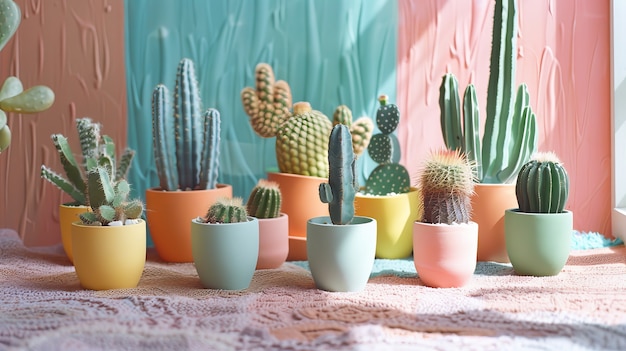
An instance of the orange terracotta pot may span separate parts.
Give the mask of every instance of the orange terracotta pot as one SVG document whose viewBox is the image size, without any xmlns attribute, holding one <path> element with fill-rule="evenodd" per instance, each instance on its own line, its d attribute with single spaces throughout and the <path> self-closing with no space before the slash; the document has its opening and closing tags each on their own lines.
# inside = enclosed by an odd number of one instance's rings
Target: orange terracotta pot
<svg viewBox="0 0 626 351">
<path fill-rule="evenodd" d="M 478 238 L 478 225 L 474 222 L 458 225 L 434 224 L 415 222 L 413 228 L 414 264 L 419 277 L 424 284 L 431 287 L 442 288 L 461 287 L 467 284 L 473 275 L 476 267 L 476 258 Z"/>
<path fill-rule="evenodd" d="M 310 218 L 328 215 L 328 205 L 321 202 L 319 198 L 319 185 L 324 182 L 328 182 L 325 178 L 305 176 L 285 173 L 277 173 L 273 172 L 268 174 L 268 180 L 278 183 L 282 194 L 282 200 L 281 211 L 289 216 L 289 252 L 287 260 L 294 261 L 307 260 L 306 237 L 306 233 L 307 223 Z"/>
<path fill-rule="evenodd" d="M 72 238 L 71 239 L 72 225 L 73 222 L 79 221 L 79 214 L 86 212 L 90 212 L 91 208 L 87 206 L 79 205 L 81 206 L 72 206 L 61 204 L 59 207 L 59 221 L 61 234 L 62 244 L 64 250 L 69 260 L 73 263 Z"/>
<path fill-rule="evenodd" d="M 271 269 L 280 267 L 286 261 L 289 251 L 289 219 L 288 215 L 281 213 L 277 218 L 258 218 L 259 232 L 259 252 L 256 269 Z"/>
<path fill-rule="evenodd" d="M 515 193 L 515 184 L 476 184 L 475 189 L 475 194 L 471 197 L 472 209 L 472 221 L 476 222 L 479 228 L 477 261 L 493 261 L 503 263 L 508 263 L 509 261 L 505 243 L 504 216 L 506 210 L 518 207 L 517 200 Z"/>
<path fill-rule="evenodd" d="M 158 188 L 146 189 L 146 218 L 151 237 L 158 255 L 166 262 L 193 262 L 190 227 L 189 222 L 194 218 L 205 215 L 209 207 L 220 197 L 232 197 L 232 185 L 218 184 L 217 188 L 205 190 L 181 191 L 163 191 Z"/>
</svg>

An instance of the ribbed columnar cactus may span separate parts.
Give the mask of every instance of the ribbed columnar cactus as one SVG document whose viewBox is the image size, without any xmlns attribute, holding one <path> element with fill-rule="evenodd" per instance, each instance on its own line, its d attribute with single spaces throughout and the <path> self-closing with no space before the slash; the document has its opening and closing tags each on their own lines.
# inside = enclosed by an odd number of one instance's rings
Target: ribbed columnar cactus
<svg viewBox="0 0 626 351">
<path fill-rule="evenodd" d="M 376 121 L 381 133 L 373 135 L 367 149 L 372 160 L 379 164 L 370 174 L 366 181 L 364 192 L 368 194 L 379 195 L 383 195 L 405 193 L 410 190 L 410 177 L 408 171 L 403 165 L 393 162 L 393 133 L 399 124 L 400 116 L 398 107 L 394 104 L 388 104 L 388 97 L 382 94 L 379 99 L 380 106 L 376 115 Z"/>
<path fill-rule="evenodd" d="M 278 183 L 271 181 L 260 179 L 256 185 L 251 191 L 246 206 L 248 214 L 257 218 L 275 218 L 279 216 L 281 207 L 281 202 L 282 198 Z"/>
<path fill-rule="evenodd" d="M 473 193 L 474 183 L 472 164 L 465 155 L 458 150 L 438 150 L 432 152 L 425 162 L 419 177 L 419 185 L 421 192 L 423 209 L 422 222 L 436 224 L 468 223 L 471 215 L 471 203 L 470 198 Z"/>
<path fill-rule="evenodd" d="M 350 224 L 354 216 L 354 202 L 356 193 L 358 190 L 358 183 L 356 175 L 356 161 L 352 145 L 352 138 L 348 126 L 341 124 L 336 124 L 332 130 L 329 139 L 329 149 L 328 156 L 329 172 L 328 183 L 321 183 L 319 189 L 320 200 L 325 203 L 328 203 L 330 217 L 333 224 L 338 225 Z"/>
<path fill-rule="evenodd" d="M 459 149 L 467 153 L 470 160 L 476 163 L 476 178 L 483 183 L 507 183 L 513 180 L 523 165 L 536 150 L 537 143 L 536 126 L 536 117 L 531 108 L 527 86 L 521 83 L 515 96 L 514 88 L 517 53 L 517 13 L 515 0 L 496 0 L 494 16 L 489 84 L 487 94 L 487 109 L 482 145 L 479 136 L 479 112 L 475 89 L 471 83 L 465 91 L 463 99 L 463 116 L 461 116 L 457 79 L 451 74 L 444 74 L 440 88 L 441 130 L 446 146 L 450 149 Z"/>
<path fill-rule="evenodd" d="M 122 225 L 129 224 L 126 220 L 134 220 L 140 218 L 143 213 L 144 208 L 143 203 L 139 200 L 128 200 L 130 189 L 128 182 L 124 179 L 117 181 L 114 180 L 114 174 L 111 173 L 112 165 L 103 164 L 90 170 L 87 174 L 87 199 L 88 204 L 91 208 L 92 212 L 86 212 L 79 215 L 82 222 L 87 225 Z"/>
<path fill-rule="evenodd" d="M 248 214 L 246 208 L 243 204 L 243 199 L 239 197 L 234 197 L 232 198 L 221 198 L 211 205 L 205 217 L 197 219 L 202 222 L 215 224 L 218 223 L 235 223 L 248 221 Z"/>
<path fill-rule="evenodd" d="M 114 181 L 119 181 L 127 177 L 135 152 L 129 148 L 125 148 L 118 162 L 116 158 L 115 144 L 109 136 L 101 134 L 101 124 L 93 122 L 89 117 L 76 119 L 77 130 L 79 138 L 82 156 L 82 164 L 77 162 L 66 137 L 60 134 L 52 134 L 53 143 L 58 153 L 65 173 L 65 177 L 44 165 L 41 166 L 41 177 L 45 179 L 72 197 L 74 201 L 71 205 L 87 205 L 87 173 L 99 166 L 111 167 L 111 172 Z"/>
<path fill-rule="evenodd" d="M 567 173 L 561 162 L 554 153 L 537 153 L 533 158 L 523 166 L 518 175 L 516 186 L 516 194 L 520 211 L 530 213 L 562 213 L 569 194 L 569 178 Z"/>
<path fill-rule="evenodd" d="M 170 191 L 181 190 L 214 189 L 217 184 L 219 161 L 220 129 L 220 114 L 216 109 L 210 108 L 203 112 L 193 61 L 184 57 L 180 62 L 178 66 L 174 100 L 173 114 L 170 114 L 170 104 L 169 91 L 165 85 L 160 84 L 155 87 L 152 97 L 153 137 L 155 161 L 161 189 Z"/>
</svg>

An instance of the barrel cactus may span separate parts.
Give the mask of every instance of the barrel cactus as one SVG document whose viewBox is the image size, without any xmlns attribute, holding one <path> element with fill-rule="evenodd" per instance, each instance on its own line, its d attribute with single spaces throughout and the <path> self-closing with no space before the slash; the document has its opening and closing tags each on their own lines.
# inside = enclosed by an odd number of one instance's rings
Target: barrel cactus
<svg viewBox="0 0 626 351">
<path fill-rule="evenodd" d="M 205 217 L 197 219 L 201 222 L 214 224 L 219 223 L 235 223 L 248 221 L 248 214 L 246 208 L 243 204 L 243 199 L 239 197 L 228 198 L 224 197 L 219 199 L 213 204 L 210 207 Z"/>
<path fill-rule="evenodd" d="M 538 153 L 528 162 L 523 166 L 518 175 L 516 185 L 516 195 L 520 211 L 530 213 L 562 213 L 569 194 L 569 177 L 564 167 L 558 158 L 554 153 L 549 152 L 547 153 Z"/>
<path fill-rule="evenodd" d="M 466 156 L 458 150 L 444 150 L 432 151 L 420 172 L 419 183 L 422 200 L 422 222 L 436 224 L 469 223 L 471 214 L 471 203 L 470 199 L 473 193 L 474 185 L 473 166 Z"/>
<path fill-rule="evenodd" d="M 258 218 L 275 218 L 279 216 L 280 212 L 282 198 L 278 183 L 264 179 L 260 179 L 254 188 L 252 189 L 246 204 L 247 212 L 252 216 Z"/>
</svg>

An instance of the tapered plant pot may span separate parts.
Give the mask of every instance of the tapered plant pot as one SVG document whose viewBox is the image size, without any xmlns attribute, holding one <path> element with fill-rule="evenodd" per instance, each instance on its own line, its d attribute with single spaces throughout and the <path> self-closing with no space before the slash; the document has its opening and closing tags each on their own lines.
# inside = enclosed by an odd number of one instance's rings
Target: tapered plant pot
<svg viewBox="0 0 626 351">
<path fill-rule="evenodd" d="M 475 193 L 471 198 L 472 213 L 471 220 L 477 223 L 479 228 L 478 239 L 478 246 L 477 261 L 491 261 L 503 263 L 508 263 L 509 259 L 506 249 L 504 229 L 504 214 L 507 209 L 515 208 L 518 206 L 515 194 L 515 184 L 476 184 L 474 189 Z"/>
<path fill-rule="evenodd" d="M 186 191 L 163 191 L 158 188 L 146 189 L 146 218 L 150 234 L 159 257 L 167 262 L 193 262 L 189 221 L 192 218 L 205 216 L 207 209 L 221 197 L 232 197 L 232 185 L 218 184 L 215 189 Z"/>
<path fill-rule="evenodd" d="M 448 288 L 465 286 L 473 276 L 476 266 L 476 257 L 478 242 L 478 223 L 470 222 L 466 224 L 435 224 L 415 222 L 413 228 L 414 264 L 419 277 L 425 285 L 438 288 Z"/>
<path fill-rule="evenodd" d="M 329 215 L 310 219 L 307 223 L 307 253 L 310 270 L 314 281 L 318 289 L 335 292 L 361 291 L 365 288 L 371 273 L 375 259 L 376 243 L 376 220 L 368 217 L 355 216 L 351 224 L 345 225 L 332 225 Z"/>
<path fill-rule="evenodd" d="M 191 222 L 191 235 L 193 258 L 198 275 L 203 286 L 210 289 L 239 290 L 248 289 L 254 274 L 259 252 L 259 221 L 253 217 L 248 217 L 248 222 L 228 223 L 206 223 L 198 222 L 195 218 Z"/>
<path fill-rule="evenodd" d="M 146 257 L 146 222 L 140 219 L 138 224 L 119 226 L 94 226 L 84 225 L 79 222 L 72 223 L 71 236 L 75 270 L 81 285 L 86 289 L 99 290 L 134 288 L 138 285 L 145 265 Z"/>
<path fill-rule="evenodd" d="M 355 199 L 355 215 L 374 218 L 377 223 L 377 236 L 376 257 L 387 259 L 405 258 L 411 256 L 413 249 L 413 223 L 420 217 L 419 208 L 419 191 L 415 188 L 411 188 L 410 192 L 402 194 L 383 196 L 375 196 L 365 195 L 358 193 Z"/>
<path fill-rule="evenodd" d="M 65 253 L 69 260 L 73 263 L 72 240 L 71 236 L 72 230 L 72 223 L 80 220 L 79 217 L 80 214 L 86 212 L 91 211 L 90 207 L 81 205 L 75 206 L 64 204 L 59 205 L 59 219 L 62 243 L 63 248 Z"/>
<path fill-rule="evenodd" d="M 535 276 L 550 276 L 557 275 L 565 265 L 570 253 L 573 228 L 573 213 L 567 210 L 562 213 L 529 213 L 521 212 L 517 209 L 509 209 L 505 213 L 506 246 L 511 264 L 517 274 Z"/>
<path fill-rule="evenodd" d="M 329 180 L 325 178 L 305 176 L 293 174 L 274 172 L 268 173 L 268 180 L 278 183 L 282 194 L 282 203 L 281 207 L 282 211 L 289 216 L 289 251 L 287 260 L 292 261 L 296 261 L 307 260 L 307 250 L 306 246 L 307 234 L 307 221 L 311 218 L 321 216 L 328 214 L 328 205 L 323 203 L 319 199 L 319 185 Z"/>
<path fill-rule="evenodd" d="M 288 238 L 289 232 L 289 219 L 288 215 L 281 213 L 277 218 L 258 218 L 259 232 L 259 254 L 256 269 L 271 269 L 280 267 L 286 261 L 289 250 L 289 242 Z"/>
</svg>

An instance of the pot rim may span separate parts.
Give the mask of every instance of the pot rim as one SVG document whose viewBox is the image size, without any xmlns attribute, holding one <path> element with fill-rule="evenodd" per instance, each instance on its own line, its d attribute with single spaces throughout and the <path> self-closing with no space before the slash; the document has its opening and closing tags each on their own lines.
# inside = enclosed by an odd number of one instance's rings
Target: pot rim
<svg viewBox="0 0 626 351">
<path fill-rule="evenodd" d="M 563 216 L 565 215 L 569 216 L 574 214 L 571 210 L 564 210 L 563 212 L 555 213 L 546 213 L 526 212 L 519 210 L 519 208 L 511 208 L 504 211 L 507 213 L 509 213 L 520 216 L 536 216 L 534 217 L 551 216 L 559 215 Z"/>
<path fill-rule="evenodd" d="M 192 224 L 198 225 L 209 226 L 231 226 L 236 225 L 247 224 L 251 222 L 257 221 L 259 220 L 255 217 L 251 216 L 247 216 L 248 220 L 248 221 L 244 222 L 226 223 L 208 223 L 200 222 L 196 221 L 201 217 L 198 217 L 191 219 Z"/>
</svg>

